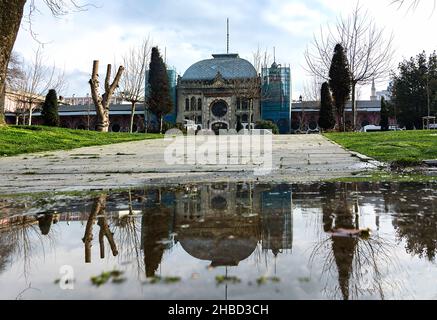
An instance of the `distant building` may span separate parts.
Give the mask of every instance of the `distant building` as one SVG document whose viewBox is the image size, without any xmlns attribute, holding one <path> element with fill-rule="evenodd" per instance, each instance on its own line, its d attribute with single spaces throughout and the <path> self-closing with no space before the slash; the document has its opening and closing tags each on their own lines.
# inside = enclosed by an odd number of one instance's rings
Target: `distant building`
<svg viewBox="0 0 437 320">
<path fill-rule="evenodd" d="M 26 123 L 30 106 L 33 110 L 37 111 L 44 102 L 46 97 L 39 95 L 18 91 L 7 89 L 4 96 L 5 116 L 7 123 L 17 125 Z"/>
<path fill-rule="evenodd" d="M 291 74 L 290 67 L 283 67 L 275 62 L 269 68 L 267 67 L 262 68 L 262 87 L 261 89 L 262 93 L 261 116 L 263 120 L 271 121 L 277 125 L 281 134 L 285 134 L 290 133 L 291 127 Z"/>
<path fill-rule="evenodd" d="M 392 97 L 391 92 L 388 90 L 384 90 L 380 91 L 376 92 L 376 93 L 378 100 L 380 100 L 384 97 L 385 100 L 390 101 Z"/>
<path fill-rule="evenodd" d="M 372 81 L 371 95 L 370 99 L 371 101 L 375 101 L 379 100 L 376 91 L 375 80 Z"/>
<path fill-rule="evenodd" d="M 298 102 L 294 102 L 292 106 L 292 118 L 291 129 L 292 133 L 301 132 L 314 132 L 319 130 L 318 124 L 320 108 L 320 102 L 316 101 L 300 101 Z M 367 99 L 362 101 L 357 101 L 357 123 L 360 129 L 365 126 L 370 125 L 379 125 L 380 121 L 381 102 L 378 100 L 371 101 Z M 346 126 L 352 126 L 352 109 L 351 102 L 346 103 Z M 392 118 L 390 120 L 390 125 L 396 125 L 396 119 Z"/>
<path fill-rule="evenodd" d="M 178 81 L 177 88 L 177 103 L 178 107 L 177 122 L 182 124 L 186 120 L 191 120 L 204 129 L 211 130 L 217 132 L 221 129 L 237 129 L 237 122 L 251 124 L 261 119 L 259 98 L 252 94 L 254 90 L 253 85 L 256 81 L 251 81 L 259 77 L 255 68 L 249 61 L 240 58 L 238 54 L 215 54 L 212 59 L 200 61 L 192 65 Z"/>
<path fill-rule="evenodd" d="M 85 96 L 80 96 L 76 97 L 74 94 L 72 97 L 59 97 L 59 101 L 66 105 L 77 106 L 95 105 L 94 104 L 94 103 L 91 96 L 88 94 Z M 125 101 L 120 97 L 114 96 L 111 100 L 110 104 L 129 104 L 129 102 Z"/>
<path fill-rule="evenodd" d="M 59 108 L 59 114 L 61 122 L 61 126 L 67 128 L 83 130 L 95 130 L 97 121 L 96 112 L 94 105 L 83 105 L 75 106 L 61 105 Z M 129 104 L 115 105 L 110 105 L 110 123 L 109 132 L 130 132 L 130 127 L 131 107 Z M 134 119 L 133 132 L 141 132 L 145 130 L 144 121 L 144 116 L 145 108 L 144 104 L 138 104 L 136 108 L 135 118 Z M 33 125 L 42 125 L 41 110 L 36 110 L 33 114 Z M 8 119 L 13 119 L 11 115 L 7 113 L 6 115 Z M 13 122 L 9 121 L 7 122 L 13 124 Z"/>
</svg>

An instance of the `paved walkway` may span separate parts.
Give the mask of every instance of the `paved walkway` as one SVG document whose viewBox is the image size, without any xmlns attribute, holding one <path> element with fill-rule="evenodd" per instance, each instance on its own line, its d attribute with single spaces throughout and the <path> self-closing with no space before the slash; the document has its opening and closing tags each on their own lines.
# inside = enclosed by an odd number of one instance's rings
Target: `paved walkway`
<svg viewBox="0 0 437 320">
<path fill-rule="evenodd" d="M 164 152 L 170 143 L 163 140 L 150 140 L 105 146 L 83 148 L 70 151 L 51 152 L 4 158 L 0 158 L 0 194 L 10 194 L 36 192 L 112 189 L 139 187 L 148 184 L 175 184 L 220 181 L 253 181 L 281 183 L 309 182 L 341 177 L 346 177 L 358 172 L 373 168 L 376 166 L 366 162 L 319 135 L 273 136 L 273 171 L 265 176 L 256 176 L 253 170 L 257 165 L 233 165 L 218 167 L 210 165 L 168 165 L 164 160 Z"/>
</svg>

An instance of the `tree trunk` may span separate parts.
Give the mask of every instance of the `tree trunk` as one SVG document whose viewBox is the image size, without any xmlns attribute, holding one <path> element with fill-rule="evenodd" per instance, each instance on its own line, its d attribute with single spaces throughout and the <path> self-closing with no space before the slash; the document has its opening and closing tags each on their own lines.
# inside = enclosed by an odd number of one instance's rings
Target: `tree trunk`
<svg viewBox="0 0 437 320">
<path fill-rule="evenodd" d="M 114 257 L 118 256 L 118 251 L 114 238 L 113 234 L 111 231 L 107 222 L 107 219 L 105 215 L 105 214 L 104 210 L 102 213 L 102 217 L 98 217 L 98 224 L 100 228 L 99 234 L 100 254 L 101 259 L 105 259 L 105 251 L 104 238 L 106 237 L 110 245 L 111 250 Z"/>
<path fill-rule="evenodd" d="M 31 126 L 32 126 L 32 121 L 33 111 L 31 106 L 29 110 L 29 114 L 28 125 Z"/>
<path fill-rule="evenodd" d="M 0 73 L 0 95 L 4 97 L 5 91 L 7 69 L 12 51 L 20 26 L 23 15 L 24 7 L 26 0 L 0 0 Z M 5 113 L 4 106 L 4 99 L 0 97 L 0 125 L 5 124 L 4 113 Z"/>
<path fill-rule="evenodd" d="M 93 101 L 96 108 L 97 120 L 96 130 L 100 132 L 108 132 L 110 123 L 109 115 L 110 109 L 110 103 L 113 95 L 118 85 L 125 67 L 120 67 L 114 80 L 111 85 L 110 81 L 112 69 L 110 63 L 107 67 L 107 71 L 105 81 L 105 93 L 102 97 L 99 93 L 100 84 L 98 71 L 99 69 L 99 61 L 97 60 L 93 62 L 93 66 L 92 77 L 89 83 L 91 87 L 91 92 Z"/>
<path fill-rule="evenodd" d="M 97 116 L 96 130 L 100 132 L 109 132 L 109 117 L 106 116 L 105 110 L 103 104 L 103 100 L 99 93 L 99 89 L 100 85 L 98 72 L 99 68 L 99 61 L 94 61 L 93 64 L 92 78 L 91 78 L 90 82 L 92 98 L 96 109 L 96 118 Z"/>
<path fill-rule="evenodd" d="M 354 132 L 357 131 L 357 118 L 356 93 L 356 84 L 354 81 L 352 84 L 352 102 L 351 100 L 352 106 L 352 115 L 353 121 L 352 119 L 353 130 Z"/>
<path fill-rule="evenodd" d="M 133 132 L 133 127 L 135 118 L 136 106 L 136 102 L 132 102 L 131 109 L 131 113 L 130 130 L 131 135 Z"/>
<path fill-rule="evenodd" d="M 163 132 L 163 118 L 162 114 L 159 118 L 160 128 L 159 132 L 162 134 L 163 134 L 162 130 Z"/>
</svg>

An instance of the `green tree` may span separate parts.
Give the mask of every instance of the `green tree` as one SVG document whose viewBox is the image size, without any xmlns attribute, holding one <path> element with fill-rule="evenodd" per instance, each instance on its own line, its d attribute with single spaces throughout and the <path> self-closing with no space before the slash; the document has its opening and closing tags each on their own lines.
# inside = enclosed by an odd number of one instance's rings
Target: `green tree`
<svg viewBox="0 0 437 320">
<path fill-rule="evenodd" d="M 422 128 L 423 124 L 422 118 L 429 115 L 435 115 L 437 111 L 437 55 L 434 51 L 428 58 L 427 53 L 423 52 L 418 55 L 400 63 L 398 69 L 398 73 L 393 76 L 391 88 L 392 98 L 392 102 L 396 111 L 399 124 L 406 127 L 407 129 Z"/>
<path fill-rule="evenodd" d="M 319 121 L 319 127 L 325 130 L 329 130 L 334 128 L 336 123 L 334 115 L 332 98 L 328 82 L 324 82 L 322 86 L 321 91 L 321 105 Z"/>
<path fill-rule="evenodd" d="M 271 130 L 273 134 L 279 134 L 279 130 L 278 126 L 274 123 L 270 121 L 258 121 L 256 124 L 255 128 L 258 129 L 260 129 Z"/>
<path fill-rule="evenodd" d="M 157 117 L 160 127 L 160 132 L 162 132 L 163 126 L 163 117 L 173 110 L 173 102 L 170 93 L 170 88 L 166 65 L 163 60 L 157 47 L 153 47 L 152 51 L 149 74 L 149 82 L 150 90 L 148 99 L 148 109 Z"/>
<path fill-rule="evenodd" d="M 381 116 L 380 122 L 381 130 L 384 131 L 388 131 L 389 129 L 389 122 L 390 112 L 390 108 L 384 97 L 382 97 L 381 102 L 381 107 L 380 118 Z"/>
<path fill-rule="evenodd" d="M 57 95 L 56 90 L 52 89 L 48 93 L 42 108 L 42 115 L 43 121 L 45 126 L 59 127 L 60 125 L 60 121 L 58 109 L 58 99 Z"/>
<path fill-rule="evenodd" d="M 329 85 L 332 91 L 333 96 L 337 114 L 339 119 L 339 124 L 345 131 L 345 110 L 346 102 L 349 100 L 351 92 L 351 84 L 352 80 L 348 61 L 345 50 L 341 44 L 337 44 L 334 50 L 334 54 L 331 65 L 329 73 Z"/>
</svg>

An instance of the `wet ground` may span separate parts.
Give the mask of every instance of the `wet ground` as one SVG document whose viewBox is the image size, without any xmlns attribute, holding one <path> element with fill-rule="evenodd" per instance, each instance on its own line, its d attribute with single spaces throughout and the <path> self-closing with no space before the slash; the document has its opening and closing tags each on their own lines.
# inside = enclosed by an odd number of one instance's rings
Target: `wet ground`
<svg viewBox="0 0 437 320">
<path fill-rule="evenodd" d="M 97 193 L 72 196 L 56 195 L 42 199 L 35 196 L 0 198 L 0 299 L 437 299 L 437 183 L 350 183 L 294 184 L 217 183 L 213 184 L 193 184 L 175 187 L 157 187 L 113 193 Z"/>
<path fill-rule="evenodd" d="M 229 151 L 230 157 L 225 159 L 227 164 L 219 165 L 212 163 L 205 164 L 200 161 L 191 162 L 185 154 L 175 157 L 183 162 L 177 164 L 169 163 L 165 158 L 167 148 L 174 144 L 173 140 L 168 141 L 159 139 L 77 149 L 69 151 L 50 152 L 12 157 L 0 158 L 0 194 L 10 194 L 51 191 L 68 191 L 106 189 L 133 188 L 148 185 L 175 183 L 208 182 L 220 182 L 229 180 L 238 181 L 261 181 L 267 183 L 290 183 L 316 181 L 347 177 L 369 170 L 374 170 L 379 165 L 370 159 L 349 152 L 320 135 L 283 135 L 270 137 L 274 139 L 269 143 L 271 150 L 265 150 L 270 157 L 261 157 L 261 161 L 249 162 L 245 158 L 251 151 L 246 149 L 247 143 L 243 146 L 214 136 L 208 145 L 212 156 L 216 160 Z M 185 146 L 202 145 L 203 137 L 186 137 Z M 254 175 L 255 170 L 266 166 L 272 167 L 268 175 Z M 190 158 L 194 152 L 190 152 Z"/>
</svg>

